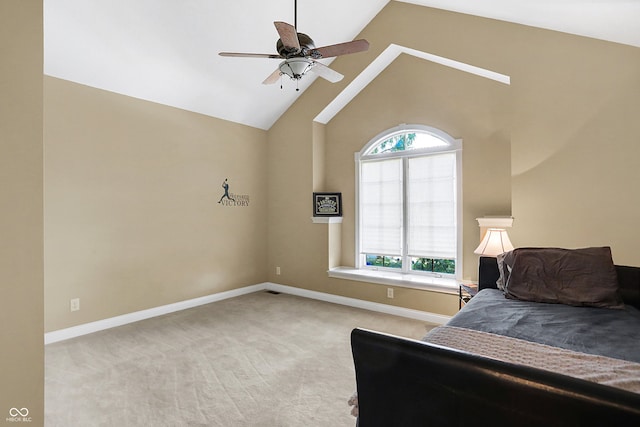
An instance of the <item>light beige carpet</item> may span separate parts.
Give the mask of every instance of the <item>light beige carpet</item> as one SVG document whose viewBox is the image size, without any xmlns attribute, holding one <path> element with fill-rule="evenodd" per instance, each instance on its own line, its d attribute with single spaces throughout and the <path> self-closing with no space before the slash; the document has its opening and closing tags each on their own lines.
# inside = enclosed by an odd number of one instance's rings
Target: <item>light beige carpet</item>
<svg viewBox="0 0 640 427">
<path fill-rule="evenodd" d="M 413 320 L 282 294 L 259 292 L 152 319 L 46 346 L 45 421 L 47 427 L 128 426 L 269 426 L 355 426 L 347 401 L 355 389 L 355 378 L 349 340 L 350 331 L 356 326 L 419 339 L 435 325 Z"/>
</svg>

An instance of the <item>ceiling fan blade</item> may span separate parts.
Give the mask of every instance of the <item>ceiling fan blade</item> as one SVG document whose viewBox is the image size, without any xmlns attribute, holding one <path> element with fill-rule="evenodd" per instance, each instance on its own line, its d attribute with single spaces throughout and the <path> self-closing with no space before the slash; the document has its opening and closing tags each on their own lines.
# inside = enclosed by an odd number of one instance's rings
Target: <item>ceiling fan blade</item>
<svg viewBox="0 0 640 427">
<path fill-rule="evenodd" d="M 323 78 L 333 83 L 339 82 L 344 76 L 340 73 L 334 70 L 319 62 L 314 61 L 314 66 L 310 68 L 310 72 L 311 71 Z"/>
<path fill-rule="evenodd" d="M 301 48 L 298 38 L 297 32 L 295 27 L 287 23 L 279 21 L 275 21 L 274 24 L 282 42 L 285 48 L 289 51 L 295 52 L 299 52 Z"/>
<path fill-rule="evenodd" d="M 311 50 L 311 57 L 315 59 L 326 58 L 361 52 L 368 50 L 369 44 L 367 40 L 363 39 L 317 48 Z"/>
<path fill-rule="evenodd" d="M 282 59 L 281 55 L 275 54 L 270 54 L 250 53 L 246 53 L 226 52 L 220 52 L 219 54 L 220 56 L 231 57 L 240 57 L 261 58 Z"/>
<path fill-rule="evenodd" d="M 281 72 L 279 68 L 277 68 L 274 72 L 265 79 L 262 83 L 263 84 L 267 85 L 276 83 L 280 78 Z"/>
</svg>

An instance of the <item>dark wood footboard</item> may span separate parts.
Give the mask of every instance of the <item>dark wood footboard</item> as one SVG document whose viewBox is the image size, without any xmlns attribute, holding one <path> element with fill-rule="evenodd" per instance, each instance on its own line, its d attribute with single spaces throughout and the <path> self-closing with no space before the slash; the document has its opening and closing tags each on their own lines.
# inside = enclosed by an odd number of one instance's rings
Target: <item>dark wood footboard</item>
<svg viewBox="0 0 640 427">
<path fill-rule="evenodd" d="M 359 410 L 359 427 L 388 426 L 539 426 L 632 425 L 640 425 L 640 395 L 582 380 L 529 367 L 506 363 L 427 343 L 355 328 L 350 334 L 356 374 Z"/>
</svg>

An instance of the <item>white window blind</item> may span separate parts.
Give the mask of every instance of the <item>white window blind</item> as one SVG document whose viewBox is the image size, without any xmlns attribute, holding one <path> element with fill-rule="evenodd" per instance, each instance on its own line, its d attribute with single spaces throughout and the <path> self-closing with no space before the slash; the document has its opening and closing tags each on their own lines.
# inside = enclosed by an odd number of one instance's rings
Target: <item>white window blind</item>
<svg viewBox="0 0 640 427">
<path fill-rule="evenodd" d="M 363 214 L 360 222 L 361 244 L 361 252 L 382 255 L 402 255 L 403 191 L 403 166 L 402 159 L 397 158 L 381 161 L 363 162 L 361 166 L 360 189 L 360 201 Z"/>
<path fill-rule="evenodd" d="M 408 235 L 408 256 L 430 258 L 456 258 L 456 181 L 456 156 L 453 152 L 423 157 L 409 158 L 407 184 Z"/>
</svg>

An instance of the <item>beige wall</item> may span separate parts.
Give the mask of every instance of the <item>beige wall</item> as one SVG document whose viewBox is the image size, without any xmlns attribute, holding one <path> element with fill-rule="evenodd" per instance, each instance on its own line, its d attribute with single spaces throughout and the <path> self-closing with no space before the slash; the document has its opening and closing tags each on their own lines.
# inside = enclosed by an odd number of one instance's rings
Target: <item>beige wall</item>
<svg viewBox="0 0 640 427">
<path fill-rule="evenodd" d="M 511 235 L 516 246 L 549 246 L 580 247 L 602 245 L 611 246 L 614 260 L 617 264 L 640 266 L 637 225 L 640 214 L 640 198 L 637 193 L 640 177 L 640 49 L 582 38 L 557 35 L 540 31 L 535 33 L 537 44 L 531 44 L 515 70 L 522 79 L 514 79 L 514 128 L 512 144 L 512 173 L 514 229 Z"/>
<path fill-rule="evenodd" d="M 266 277 L 266 147 L 265 131 L 95 89 L 46 76 L 44 89 L 45 183 L 45 264 L 46 330 L 50 331 L 263 282 Z M 231 193 L 249 196 L 249 206 L 233 207 L 217 203 L 224 193 L 221 184 L 227 177 Z M 80 298 L 80 311 L 70 312 L 69 303 L 71 298 Z"/>
<path fill-rule="evenodd" d="M 10 415 L 11 408 L 28 408 L 32 426 L 43 425 L 44 389 L 43 301 L 43 213 L 42 200 L 43 192 L 42 169 L 42 68 L 43 47 L 42 36 L 42 2 L 1 0 L 0 5 L 0 228 L 0 341 L 0 423 L 11 425 L 6 420 Z"/>
<path fill-rule="evenodd" d="M 455 298 L 440 294 L 404 289 L 395 300 L 386 299 L 384 286 L 327 278 L 329 242 L 335 241 L 335 230 L 328 231 L 326 225 L 311 224 L 309 198 L 312 190 L 343 191 L 345 214 L 341 232 L 341 264 L 352 265 L 354 257 L 354 174 L 353 154 L 378 133 L 401 123 L 418 123 L 438 127 L 464 141 L 463 160 L 464 279 L 476 279 L 477 258 L 473 253 L 479 234 L 476 216 L 514 214 L 516 223 L 510 233 L 515 246 L 543 245 L 568 247 L 611 244 L 615 262 L 640 265 L 635 246 L 635 218 L 640 217 L 640 204 L 632 189 L 640 177 L 636 157 L 640 135 L 639 122 L 635 117 L 640 111 L 640 49 L 606 42 L 391 1 L 360 35 L 371 42 L 370 52 L 337 59 L 331 66 L 346 75 L 342 83 L 332 85 L 318 80 L 269 131 L 270 192 L 279 203 L 270 204 L 269 241 L 269 280 L 321 291 L 451 315 L 458 308 Z M 325 170 L 319 173 L 313 118 L 355 77 L 391 43 L 417 49 L 511 76 L 510 87 L 419 59 L 400 56 L 325 127 L 323 138 Z M 281 266 L 282 276 L 274 276 L 275 266 Z M 283 161 L 288 155 L 298 160 L 294 162 Z M 286 196 L 279 190 L 288 182 Z M 320 181 L 326 188 L 316 188 Z"/>
</svg>

